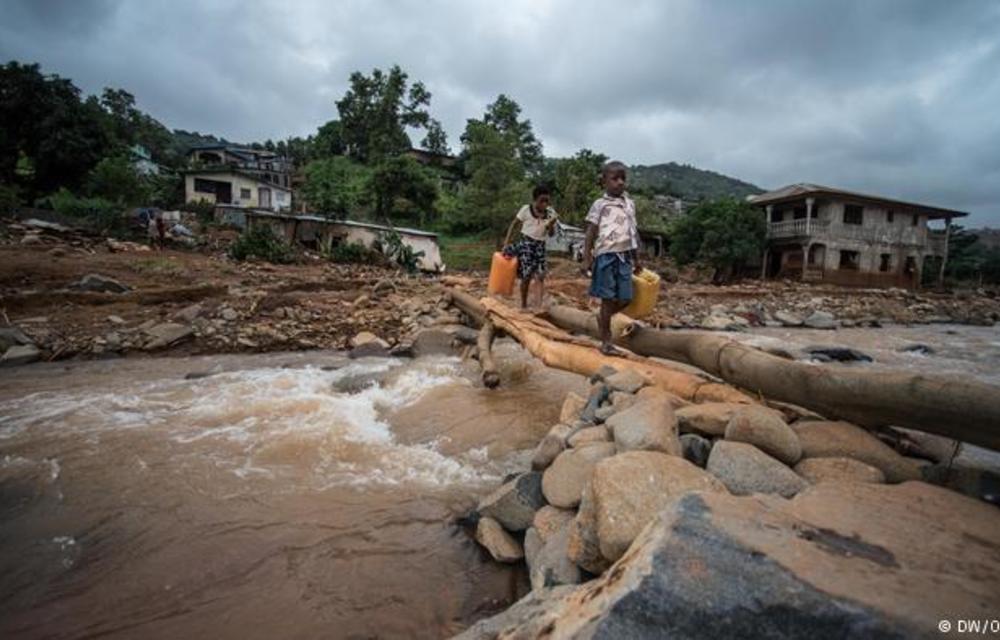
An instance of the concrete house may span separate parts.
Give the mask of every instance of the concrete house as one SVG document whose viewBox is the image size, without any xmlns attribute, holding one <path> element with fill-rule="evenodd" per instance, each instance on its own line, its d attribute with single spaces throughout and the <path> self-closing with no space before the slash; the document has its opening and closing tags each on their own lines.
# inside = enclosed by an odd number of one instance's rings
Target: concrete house
<svg viewBox="0 0 1000 640">
<path fill-rule="evenodd" d="M 748 198 L 749 202 L 763 210 L 768 222 L 768 241 L 762 265 L 762 277 L 792 277 L 804 280 L 859 286 L 919 287 L 924 269 L 933 269 L 941 275 L 946 265 L 950 224 L 953 219 L 969 215 L 964 212 L 805 183 L 800 183 Z M 929 229 L 928 221 L 943 220 L 944 228 L 940 230 Z"/>
<path fill-rule="evenodd" d="M 248 149 L 225 145 L 194 147 L 188 154 L 189 169 L 185 173 L 185 200 L 189 202 L 204 201 L 216 204 L 276 211 L 290 209 L 292 205 L 292 189 L 291 185 L 293 166 L 289 160 L 270 151 Z"/>
</svg>

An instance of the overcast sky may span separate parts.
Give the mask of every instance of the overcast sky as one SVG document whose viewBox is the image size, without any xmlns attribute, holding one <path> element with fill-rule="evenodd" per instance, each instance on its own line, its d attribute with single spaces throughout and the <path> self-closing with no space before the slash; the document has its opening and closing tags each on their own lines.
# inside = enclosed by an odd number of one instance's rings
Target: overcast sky
<svg viewBox="0 0 1000 640">
<path fill-rule="evenodd" d="M 45 71 L 68 77 L 89 94 L 111 85 L 133 92 L 140 107 L 170 127 L 211 133 L 241 142 L 310 134 L 337 113 L 333 102 L 344 93 L 350 72 L 397 64 L 432 91 L 431 113 L 443 122 L 454 150 L 466 119 L 479 116 L 498 93 L 506 93 L 520 103 L 550 156 L 568 155 L 585 146 L 636 165 L 675 161 L 715 170 L 771 189 L 795 182 L 813 182 L 971 211 L 968 226 L 1000 226 L 1000 3 L 989 0 L 868 1 L 826 0 L 591 2 L 581 0 L 330 2 L 325 0 L 5 1 L 0 24 L 0 59 L 40 63 Z"/>
</svg>

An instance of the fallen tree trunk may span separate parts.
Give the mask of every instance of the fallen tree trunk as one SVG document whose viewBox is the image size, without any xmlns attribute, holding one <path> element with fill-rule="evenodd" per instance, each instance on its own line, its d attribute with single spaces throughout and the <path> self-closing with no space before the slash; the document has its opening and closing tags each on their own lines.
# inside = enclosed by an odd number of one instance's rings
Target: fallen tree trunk
<svg viewBox="0 0 1000 640">
<path fill-rule="evenodd" d="M 696 366 L 734 385 L 765 397 L 802 406 L 830 418 L 846 420 L 869 427 L 890 426 L 906 427 L 1000 450 L 1000 387 L 966 377 L 831 367 L 787 360 L 721 336 L 696 332 L 668 332 L 652 329 L 635 322 L 615 340 L 621 345 L 639 354 L 670 359 Z M 555 306 L 549 310 L 548 317 L 555 325 L 568 330 L 597 336 L 596 319 L 593 314 L 567 307 Z"/>
<path fill-rule="evenodd" d="M 479 361 L 482 372 L 482 381 L 487 388 L 494 388 L 498 386 L 500 382 L 500 377 L 492 353 L 492 346 L 494 339 L 494 326 L 491 320 L 486 320 L 483 324 L 479 334 L 477 345 L 478 345 Z"/>
<path fill-rule="evenodd" d="M 690 373 L 677 371 L 662 364 L 628 354 L 621 358 L 602 355 L 591 342 L 573 338 L 559 329 L 529 314 L 517 312 L 492 299 L 477 300 L 472 296 L 463 292 L 451 290 L 451 299 L 454 304 L 481 326 L 488 321 L 523 345 L 532 354 L 548 366 L 590 376 L 605 366 L 634 370 L 656 385 L 688 402 L 719 402 L 754 403 L 752 398 L 728 385 L 711 381 Z"/>
</svg>

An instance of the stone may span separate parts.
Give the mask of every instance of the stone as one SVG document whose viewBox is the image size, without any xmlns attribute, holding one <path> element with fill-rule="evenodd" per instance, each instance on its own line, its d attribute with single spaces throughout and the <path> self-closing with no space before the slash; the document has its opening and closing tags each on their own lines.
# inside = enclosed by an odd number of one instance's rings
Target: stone
<svg viewBox="0 0 1000 640">
<path fill-rule="evenodd" d="M 692 433 L 681 434 L 679 438 L 681 444 L 683 457 L 690 462 L 701 468 L 705 468 L 712 446 L 711 441 L 699 435 Z"/>
<path fill-rule="evenodd" d="M 569 392 L 565 399 L 560 412 L 559 421 L 562 423 L 571 423 L 577 420 L 587 403 L 587 399 L 573 392 Z"/>
<path fill-rule="evenodd" d="M 355 349 L 367 345 L 374 344 L 382 348 L 383 350 L 388 351 L 390 345 L 384 340 L 369 331 L 361 331 L 351 338 L 350 342 L 350 346 Z"/>
<path fill-rule="evenodd" d="M 589 480 L 594 466 L 602 459 L 615 454 L 615 443 L 605 443 L 594 443 L 574 449 L 568 449 L 559 454 L 551 465 L 545 471 L 542 478 L 542 491 L 547 501 L 554 506 L 566 508 L 576 507 L 580 502 L 584 486 Z"/>
<path fill-rule="evenodd" d="M 576 513 L 574 510 L 555 507 L 551 505 L 545 505 L 536 512 L 533 520 L 532 527 L 538 534 L 543 543 L 547 541 L 550 537 L 570 523 L 575 519 Z"/>
<path fill-rule="evenodd" d="M 412 342 L 400 342 L 392 347 L 389 351 L 389 356 L 399 358 L 411 358 L 415 357 L 414 347 Z"/>
<path fill-rule="evenodd" d="M 634 400 L 628 407 L 635 403 L 655 398 L 664 399 L 670 403 L 674 410 L 687 406 L 689 403 L 678 396 L 659 387 L 653 386 L 647 386 L 642 389 L 633 396 Z"/>
<path fill-rule="evenodd" d="M 865 353 L 850 348 L 831 346 L 809 346 L 802 350 L 809 355 L 811 359 L 822 362 L 873 362 L 873 358 Z"/>
<path fill-rule="evenodd" d="M 686 406 L 676 410 L 679 431 L 683 433 L 693 432 L 708 436 L 722 437 L 729 422 L 735 412 L 744 408 L 749 405 L 737 403 L 705 403 Z"/>
<path fill-rule="evenodd" d="M 536 471 L 520 474 L 513 480 L 504 484 L 480 502 L 477 510 L 482 516 L 494 519 L 510 531 L 522 531 L 531 526 L 536 512 L 546 503 L 542 494 L 542 475 Z"/>
<path fill-rule="evenodd" d="M 125 320 L 119 316 L 115 315 L 108 315 L 107 320 L 111 323 L 117 325 L 121 325 L 125 324 Z"/>
<path fill-rule="evenodd" d="M 536 590 L 554 586 L 577 584 L 582 581 L 582 573 L 579 567 L 570 559 L 568 550 L 571 531 L 571 523 L 567 522 L 562 528 L 549 537 L 534 557 L 529 570 L 529 577 L 532 589 Z"/>
<path fill-rule="evenodd" d="M 704 318 L 699 325 L 701 329 L 717 331 L 739 330 L 741 327 L 734 318 L 724 315 L 717 315 L 713 314 Z"/>
<path fill-rule="evenodd" d="M 67 253 L 66 249 L 61 247 L 55 247 L 48 251 L 48 255 L 58 258 L 61 257 L 66 257 Z"/>
<path fill-rule="evenodd" d="M 348 353 L 349 359 L 355 359 L 367 357 L 389 357 L 390 355 L 388 344 L 380 340 L 377 340 L 365 343 L 351 349 Z"/>
<path fill-rule="evenodd" d="M 481 517 L 478 522 L 475 537 L 476 541 L 485 548 L 496 561 L 503 563 L 514 563 L 524 559 L 524 551 L 521 545 L 494 519 L 487 517 Z"/>
<path fill-rule="evenodd" d="M 236 321 L 240 317 L 238 312 L 230 307 L 226 307 L 221 310 L 219 315 L 224 321 L 231 322 Z"/>
<path fill-rule="evenodd" d="M 629 368 L 615 373 L 605 379 L 607 386 L 613 391 L 628 393 L 635 393 L 648 384 L 647 379 L 633 369 Z"/>
<path fill-rule="evenodd" d="M 594 419 L 597 424 L 602 424 L 613 415 L 616 413 L 616 408 L 611 405 L 606 405 L 597 409 L 594 413 Z"/>
<path fill-rule="evenodd" d="M 608 442 L 612 441 L 611 435 L 606 427 L 602 426 L 588 427 L 583 428 L 577 431 L 567 439 L 568 446 L 574 448 L 595 442 Z"/>
<path fill-rule="evenodd" d="M 828 457 L 824 458 L 808 458 L 799 462 L 794 468 L 795 472 L 813 484 L 824 481 L 838 481 L 882 483 L 886 480 L 882 471 L 863 462 L 849 458 L 839 457 Z"/>
<path fill-rule="evenodd" d="M 866 430 L 847 422 L 837 421 L 806 421 L 793 424 L 792 427 L 799 437 L 804 458 L 829 457 L 846 457 L 855 459 L 880 469 L 889 483 L 895 483 L 922 478 L 919 468 Z"/>
<path fill-rule="evenodd" d="M 635 538 L 660 510 L 678 495 L 692 491 L 726 492 L 725 486 L 716 478 L 682 458 L 651 451 L 629 451 L 601 461 L 595 466 L 591 482 L 591 489 L 596 520 L 596 531 L 601 554 L 610 562 L 616 561 L 624 554 Z"/>
<path fill-rule="evenodd" d="M 567 439 L 572 431 L 572 427 L 566 424 L 560 423 L 552 428 L 546 436 L 541 440 L 534 453 L 532 459 L 532 469 L 536 471 L 542 471 L 552 464 L 555 459 L 567 446 Z"/>
<path fill-rule="evenodd" d="M 835 316 L 829 312 L 821 311 L 815 311 L 810 315 L 804 319 L 803 324 L 807 327 L 815 329 L 820 329 L 829 330 L 836 329 L 838 325 Z"/>
<path fill-rule="evenodd" d="M 807 482 L 784 464 L 752 445 L 740 442 L 720 441 L 713 446 L 707 463 L 706 470 L 721 480 L 729 491 L 737 495 L 748 495 L 754 493 L 762 493 L 777 494 L 786 498 L 791 497 L 808 486 Z"/>
<path fill-rule="evenodd" d="M 8 347 L 0 358 L 0 367 L 26 365 L 38 361 L 42 355 L 40 351 L 35 345 L 29 344 L 24 345 L 15 345 Z"/>
<path fill-rule="evenodd" d="M 145 332 L 152 338 L 142 347 L 146 350 L 154 350 L 166 347 L 177 343 L 193 336 L 194 332 L 193 328 L 189 326 L 173 323 L 161 323 L 150 328 Z"/>
<path fill-rule="evenodd" d="M 634 404 L 637 400 L 636 395 L 619 392 L 613 392 L 610 397 L 611 405 L 616 412 L 624 409 Z"/>
<path fill-rule="evenodd" d="M 750 405 L 735 412 L 727 425 L 725 432 L 725 440 L 751 444 L 769 455 L 790 466 L 798 462 L 802 455 L 802 451 L 797 434 L 783 420 L 780 413 L 765 407 Z"/>
<path fill-rule="evenodd" d="M 570 560 L 583 569 L 595 575 L 603 573 L 612 564 L 601 554 L 597 530 L 596 512 L 592 492 L 592 485 L 588 482 L 581 497 L 580 507 L 574 520 L 570 527 L 570 532 L 567 549 L 567 553 Z"/>
<path fill-rule="evenodd" d="M 554 618 L 549 612 L 563 599 L 572 595 L 578 589 L 573 584 L 554 587 L 532 590 L 517 602 L 494 616 L 478 620 L 459 635 L 453 636 L 452 640 L 498 640 L 507 631 L 516 629 L 524 633 L 518 638 L 539 637 L 542 630 Z"/>
<path fill-rule="evenodd" d="M 70 285 L 69 288 L 75 290 L 93 292 L 124 293 L 131 290 L 131 288 L 112 278 L 98 274 L 91 273 L 86 275 L 78 281 Z"/>
<path fill-rule="evenodd" d="M 635 541 L 627 555 L 608 573 L 582 585 L 535 592 L 497 618 L 478 621 L 476 629 L 497 631 L 490 637 L 611 640 L 621 638 L 928 638 L 946 637 L 938 631 L 940 620 L 994 619 L 1000 607 L 1000 554 L 996 553 L 1000 511 L 993 507 L 919 481 L 894 486 L 864 483 L 821 483 L 790 500 L 764 495 L 740 497 L 717 493 L 687 494 L 670 503 Z M 466 635 L 463 640 L 488 636 Z"/>
<path fill-rule="evenodd" d="M 537 530 L 533 527 L 529 527 L 525 532 L 523 543 L 523 549 L 525 562 L 528 567 L 530 573 L 532 567 L 535 563 L 536 559 L 544 544 Z"/>
<path fill-rule="evenodd" d="M 924 344 L 914 343 L 916 344 L 907 345 L 899 349 L 900 352 L 921 355 L 933 355 L 936 351 L 931 347 Z"/>
<path fill-rule="evenodd" d="M 618 371 L 617 369 L 608 365 L 602 365 L 590 378 L 591 383 L 606 381 L 608 377 L 615 375 Z"/>
<path fill-rule="evenodd" d="M 439 329 L 425 329 L 417 333 L 413 340 L 413 352 L 416 357 L 435 355 L 452 355 L 455 353 L 453 345 L 455 339 L 452 333 Z"/>
<path fill-rule="evenodd" d="M 201 314 L 203 310 L 201 304 L 192 304 L 174 314 L 173 319 L 190 324 L 196 320 Z"/>
<path fill-rule="evenodd" d="M 596 423 L 596 411 L 606 402 L 609 397 L 611 392 L 609 387 L 604 383 L 596 383 L 591 386 L 589 394 L 584 407 L 579 414 L 578 420 L 585 423 L 592 424 Z"/>
<path fill-rule="evenodd" d="M 32 340 L 19 329 L 15 327 L 8 327 L 6 328 L 0 328 L 0 352 L 3 352 L 13 346 L 22 345 L 28 345 L 32 344 Z"/>
<path fill-rule="evenodd" d="M 799 316 L 793 313 L 785 311 L 779 311 L 774 314 L 774 319 L 783 326 L 790 327 L 797 327 L 803 325 L 803 319 Z"/>
<path fill-rule="evenodd" d="M 613 435 L 618 452 L 637 450 L 661 451 L 670 455 L 681 456 L 682 451 L 678 437 L 677 420 L 670 402 L 665 398 L 658 397 L 643 400 L 611 417 L 606 423 Z"/>
<path fill-rule="evenodd" d="M 378 281 L 373 287 L 372 290 L 374 294 L 379 295 L 394 292 L 396 291 L 396 286 L 390 279 L 384 278 Z"/>
</svg>

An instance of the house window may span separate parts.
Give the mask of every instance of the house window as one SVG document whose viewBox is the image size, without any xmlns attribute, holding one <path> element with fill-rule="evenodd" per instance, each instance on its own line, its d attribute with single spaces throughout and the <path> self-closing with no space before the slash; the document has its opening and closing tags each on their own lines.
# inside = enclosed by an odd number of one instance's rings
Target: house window
<svg viewBox="0 0 1000 640">
<path fill-rule="evenodd" d="M 891 254 L 884 253 L 880 255 L 880 261 L 879 272 L 889 272 L 891 268 Z"/>
<path fill-rule="evenodd" d="M 919 217 L 918 214 L 913 214 L 912 217 L 912 226 L 918 226 L 919 221 Z"/>
<path fill-rule="evenodd" d="M 252 196 L 251 189 L 245 188 L 240 188 L 240 200 L 250 200 Z"/>
<path fill-rule="evenodd" d="M 887 211 L 887 222 L 889 223 L 893 223 L 894 221 L 894 211 L 890 209 L 888 210 Z"/>
<path fill-rule="evenodd" d="M 840 253 L 839 269 L 844 270 L 853 270 L 855 271 L 859 270 L 860 262 L 860 256 L 858 251 L 851 251 L 841 250 Z"/>
<path fill-rule="evenodd" d="M 807 211 L 805 207 L 795 207 L 793 216 L 795 220 L 805 219 Z"/>
<path fill-rule="evenodd" d="M 843 220 L 844 224 L 850 224 L 859 225 L 863 224 L 863 207 L 859 205 L 845 205 Z"/>
<path fill-rule="evenodd" d="M 201 193 L 216 194 L 216 181 L 195 178 L 194 183 L 194 191 Z"/>
<path fill-rule="evenodd" d="M 284 202 L 285 200 L 285 193 L 281 191 L 277 191 L 276 194 L 276 198 L 278 202 Z"/>
<path fill-rule="evenodd" d="M 782 212 L 774 208 L 771 212 L 771 222 L 773 223 L 782 221 L 782 216 L 783 216 Z"/>
</svg>

